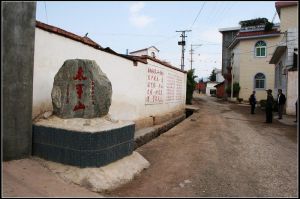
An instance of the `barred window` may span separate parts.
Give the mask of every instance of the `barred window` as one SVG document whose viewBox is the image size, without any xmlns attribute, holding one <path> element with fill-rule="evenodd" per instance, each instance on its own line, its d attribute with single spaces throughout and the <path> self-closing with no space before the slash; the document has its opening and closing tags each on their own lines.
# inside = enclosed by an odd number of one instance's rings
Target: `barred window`
<svg viewBox="0 0 300 199">
<path fill-rule="evenodd" d="M 257 73 L 255 76 L 255 88 L 258 89 L 264 89 L 265 87 L 265 75 L 261 73 Z"/>
<path fill-rule="evenodd" d="M 266 57 L 266 43 L 263 41 L 258 41 L 255 45 L 255 53 L 256 57 Z"/>
</svg>

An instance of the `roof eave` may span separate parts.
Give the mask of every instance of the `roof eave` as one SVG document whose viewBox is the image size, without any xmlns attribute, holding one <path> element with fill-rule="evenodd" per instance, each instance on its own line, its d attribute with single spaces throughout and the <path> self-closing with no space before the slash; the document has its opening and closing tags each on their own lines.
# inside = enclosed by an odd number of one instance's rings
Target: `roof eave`
<svg viewBox="0 0 300 199">
<path fill-rule="evenodd" d="M 277 46 L 272 56 L 270 62 L 269 60 L 269 64 L 277 64 L 280 58 L 283 54 L 287 48 L 287 46 Z"/>
</svg>

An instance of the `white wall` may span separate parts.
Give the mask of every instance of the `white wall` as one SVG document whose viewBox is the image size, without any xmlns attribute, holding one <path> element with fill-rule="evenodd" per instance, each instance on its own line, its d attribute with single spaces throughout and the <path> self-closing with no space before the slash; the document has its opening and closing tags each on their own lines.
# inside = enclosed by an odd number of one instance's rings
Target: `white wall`
<svg viewBox="0 0 300 199">
<path fill-rule="evenodd" d="M 216 90 L 216 87 L 213 87 L 218 84 L 216 83 L 207 83 L 206 88 L 206 95 L 211 96 L 210 94 L 210 90 Z"/>
<path fill-rule="evenodd" d="M 165 85 L 163 88 L 163 96 L 164 100 L 162 104 L 146 105 L 147 85 L 147 65 L 142 63 L 138 62 L 138 66 L 134 66 L 133 62 L 124 58 L 107 53 L 68 38 L 36 28 L 35 39 L 34 69 L 33 92 L 33 118 L 44 112 L 52 109 L 51 92 L 55 75 L 66 59 L 88 59 L 95 60 L 102 70 L 108 77 L 112 84 L 112 103 L 109 112 L 113 119 L 128 120 L 135 120 L 157 114 L 162 114 L 184 108 L 185 103 L 186 81 L 186 74 L 166 67 L 151 61 L 147 61 L 154 67 L 160 67 L 164 74 L 171 73 L 179 76 L 182 80 L 182 100 L 170 103 L 165 103 Z"/>
<path fill-rule="evenodd" d="M 296 114 L 295 109 L 295 102 L 297 101 L 298 95 L 298 71 L 289 71 L 288 74 L 287 94 L 286 109 L 286 114 L 290 115 L 294 115 Z"/>
</svg>

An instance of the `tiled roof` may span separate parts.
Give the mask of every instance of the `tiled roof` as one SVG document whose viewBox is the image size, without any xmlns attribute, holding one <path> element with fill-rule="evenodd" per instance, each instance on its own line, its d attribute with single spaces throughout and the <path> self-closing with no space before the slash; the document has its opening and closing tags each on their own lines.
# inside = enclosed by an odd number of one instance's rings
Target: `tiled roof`
<svg viewBox="0 0 300 199">
<path fill-rule="evenodd" d="M 284 7 L 293 6 L 298 5 L 298 2 L 296 1 L 278 1 L 274 3 L 276 4 L 275 5 L 276 9 Z"/>
<path fill-rule="evenodd" d="M 276 34 L 280 34 L 280 31 L 276 30 L 272 30 L 270 31 L 259 31 L 243 32 L 239 32 L 237 35 L 237 37 L 244 37 L 259 36 L 267 35 Z"/>
<path fill-rule="evenodd" d="M 140 56 L 125 55 L 117 53 L 110 48 L 109 47 L 105 48 L 102 47 L 98 44 L 86 36 L 82 37 L 72 33 L 64 30 L 57 27 L 46 24 L 39 21 L 36 21 L 36 27 L 37 27 L 46 31 L 49 32 L 57 34 L 73 40 L 80 42 L 93 47 L 99 50 L 127 59 L 137 62 L 137 61 L 142 63 L 147 64 L 147 59 L 151 59 L 151 60 L 178 71 L 185 73 L 187 71 L 183 71 L 167 63 L 157 59 L 151 57 L 146 55 Z M 152 47 L 156 48 L 153 46 L 152 46 Z"/>
<path fill-rule="evenodd" d="M 147 55 L 143 55 L 139 57 L 146 59 L 149 59 L 153 61 L 161 64 L 172 69 L 185 73 L 187 73 L 186 71 L 182 70 L 171 65 L 166 62 L 163 61 L 152 57 Z"/>
<path fill-rule="evenodd" d="M 37 27 L 44 30 L 48 32 L 54 33 L 65 37 L 82 43 L 88 45 L 97 49 L 108 53 L 113 54 L 117 56 L 122 57 L 126 59 L 128 59 L 132 61 L 138 61 L 144 63 L 146 62 L 144 61 L 127 56 L 120 54 L 107 47 L 108 48 L 104 48 L 102 47 L 87 36 L 82 37 L 72 33 L 64 30 L 57 27 L 46 24 L 39 21 L 36 21 L 36 27 Z"/>
<path fill-rule="evenodd" d="M 278 29 L 274 29 L 270 31 L 255 31 L 239 32 L 228 47 L 228 48 L 232 48 L 241 40 L 246 39 L 250 39 L 259 37 L 263 37 L 278 36 L 280 35 L 280 31 Z"/>
<path fill-rule="evenodd" d="M 79 36 L 70 32 L 64 30 L 41 22 L 40 21 L 36 21 L 36 27 L 37 27 L 49 32 L 55 33 L 62 36 L 75 40 L 98 49 L 99 49 L 103 48 L 98 44 L 86 36 L 84 37 Z"/>
</svg>

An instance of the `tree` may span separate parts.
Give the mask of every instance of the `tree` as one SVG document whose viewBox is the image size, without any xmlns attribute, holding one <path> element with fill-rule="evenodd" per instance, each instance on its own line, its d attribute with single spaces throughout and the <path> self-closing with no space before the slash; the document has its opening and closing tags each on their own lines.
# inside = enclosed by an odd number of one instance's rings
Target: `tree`
<svg viewBox="0 0 300 199">
<path fill-rule="evenodd" d="M 233 97 L 238 97 L 239 92 L 240 90 L 240 86 L 238 82 L 234 82 L 233 85 Z M 229 95 L 231 95 L 231 85 L 230 83 L 226 89 L 226 93 Z"/>
<path fill-rule="evenodd" d="M 212 70 L 212 72 L 209 77 L 210 81 L 216 81 L 216 75 L 215 70 Z"/>
<path fill-rule="evenodd" d="M 198 77 L 194 75 L 194 69 L 192 69 L 187 72 L 187 79 L 186 96 L 186 104 L 192 104 L 193 93 L 196 85 L 196 83 L 195 78 Z"/>
</svg>

